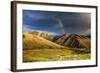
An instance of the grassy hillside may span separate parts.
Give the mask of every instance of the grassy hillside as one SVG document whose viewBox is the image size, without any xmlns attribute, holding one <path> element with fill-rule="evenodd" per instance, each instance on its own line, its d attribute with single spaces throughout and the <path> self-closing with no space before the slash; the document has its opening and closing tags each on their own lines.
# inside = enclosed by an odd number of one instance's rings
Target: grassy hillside
<svg viewBox="0 0 100 73">
<path fill-rule="evenodd" d="M 90 59 L 90 53 L 82 54 L 69 53 L 68 50 L 64 49 L 36 49 L 34 50 L 24 50 L 23 55 L 23 62 L 34 62 L 47 61 L 57 61 L 70 60 L 85 60 Z"/>
<path fill-rule="evenodd" d="M 90 45 L 91 47 L 91 43 L 90 39 L 86 38 L 87 39 L 82 39 L 78 38 L 79 43 L 80 41 L 80 46 L 82 46 L 82 45 L 86 47 L 87 48 L 91 48 Z"/>
<path fill-rule="evenodd" d="M 24 32 L 23 35 L 23 62 L 29 62 L 44 61 L 50 61 L 65 60 L 81 60 L 90 59 L 90 53 L 81 54 L 80 51 L 81 50 L 76 50 L 72 48 L 66 47 L 60 45 L 45 39 L 45 38 L 35 35 L 32 34 L 28 32 Z"/>
<path fill-rule="evenodd" d="M 23 43 L 23 47 L 25 50 L 38 49 L 43 49 L 47 48 L 49 49 L 53 49 L 66 48 L 63 46 L 61 46 L 57 44 L 47 40 L 41 37 L 34 35 L 31 34 L 27 32 L 24 33 Z"/>
</svg>

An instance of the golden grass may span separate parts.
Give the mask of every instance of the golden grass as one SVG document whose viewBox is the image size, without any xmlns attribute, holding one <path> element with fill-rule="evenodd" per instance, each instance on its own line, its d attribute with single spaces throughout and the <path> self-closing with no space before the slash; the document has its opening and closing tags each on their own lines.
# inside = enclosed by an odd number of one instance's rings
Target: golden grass
<svg viewBox="0 0 100 73">
<path fill-rule="evenodd" d="M 73 54 L 68 52 L 68 50 L 64 49 L 39 49 L 35 50 L 24 50 L 23 55 L 23 62 L 31 62 L 44 61 L 58 61 L 63 60 L 61 61 L 68 60 L 83 60 L 90 59 L 90 53 L 86 54 Z"/>
<path fill-rule="evenodd" d="M 43 38 L 32 34 L 27 32 L 24 32 L 23 45 L 23 62 L 32 62 L 47 61 L 52 61 L 67 60 L 83 60 L 90 59 L 90 53 L 87 53 L 81 54 L 79 50 L 77 50 L 67 47 L 62 46 L 52 42 Z M 84 39 L 84 43 L 88 44 L 88 43 L 87 39 L 86 42 Z M 81 43 L 83 43 L 83 40 L 80 40 Z M 87 46 L 86 44 L 85 46 Z"/>
<path fill-rule="evenodd" d="M 87 48 L 90 48 L 91 44 L 91 43 L 90 39 L 78 39 L 81 44 Z"/>
<path fill-rule="evenodd" d="M 41 37 L 27 33 L 24 33 L 25 37 L 26 36 L 23 40 L 23 45 L 24 49 L 28 49 L 26 50 L 31 49 L 43 49 L 41 48 L 45 49 L 43 48 L 49 48 L 53 49 L 58 48 L 63 48 L 63 47 L 57 44 L 47 40 Z"/>
</svg>

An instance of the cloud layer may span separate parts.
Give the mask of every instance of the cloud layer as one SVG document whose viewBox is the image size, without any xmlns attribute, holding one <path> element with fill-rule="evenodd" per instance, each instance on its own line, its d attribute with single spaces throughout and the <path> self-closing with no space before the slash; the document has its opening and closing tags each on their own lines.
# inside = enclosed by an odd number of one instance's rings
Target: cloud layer
<svg viewBox="0 0 100 73">
<path fill-rule="evenodd" d="M 23 10 L 23 31 L 42 31 L 52 33 L 58 34 L 62 34 L 66 32 L 70 33 L 81 34 L 86 35 L 90 34 L 90 30 L 91 18 L 91 14 L 89 13 L 80 13 L 64 12 L 57 12 L 47 11 L 43 11 L 27 10 Z"/>
</svg>

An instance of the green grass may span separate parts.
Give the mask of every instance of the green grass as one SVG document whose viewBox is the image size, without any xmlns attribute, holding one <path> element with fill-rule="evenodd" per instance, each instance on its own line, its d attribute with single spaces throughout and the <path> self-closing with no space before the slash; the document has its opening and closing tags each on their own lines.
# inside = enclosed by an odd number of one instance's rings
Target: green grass
<svg viewBox="0 0 100 73">
<path fill-rule="evenodd" d="M 61 61 L 66 60 L 83 60 L 90 59 L 90 53 L 86 54 L 73 54 L 66 51 L 68 50 L 64 49 L 38 49 L 34 50 L 24 50 L 23 55 L 23 62 L 30 62 L 43 61 L 56 61 L 63 60 Z"/>
</svg>

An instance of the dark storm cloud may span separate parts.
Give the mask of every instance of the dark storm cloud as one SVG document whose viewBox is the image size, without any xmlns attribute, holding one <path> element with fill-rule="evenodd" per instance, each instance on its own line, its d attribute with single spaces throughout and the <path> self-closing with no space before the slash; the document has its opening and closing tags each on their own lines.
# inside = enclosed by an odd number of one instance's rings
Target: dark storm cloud
<svg viewBox="0 0 100 73">
<path fill-rule="evenodd" d="M 45 11 L 41 11 L 27 10 L 23 10 L 23 24 L 24 30 L 22 31 L 36 31 L 34 30 L 39 31 L 44 31 L 52 33 L 61 34 L 66 32 L 70 33 L 83 34 L 90 34 L 90 23 L 91 25 L 90 21 L 91 22 L 90 20 L 91 16 L 90 18 L 90 13 L 79 13 L 63 12 L 57 12 Z"/>
</svg>

